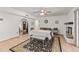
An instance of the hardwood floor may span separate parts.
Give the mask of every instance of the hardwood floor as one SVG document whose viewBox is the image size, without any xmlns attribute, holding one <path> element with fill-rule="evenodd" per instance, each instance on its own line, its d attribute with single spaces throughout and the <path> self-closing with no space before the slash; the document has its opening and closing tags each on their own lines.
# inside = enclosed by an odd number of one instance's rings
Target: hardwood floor
<svg viewBox="0 0 79 59">
<path fill-rule="evenodd" d="M 61 41 L 60 39 L 61 43 L 62 52 L 79 52 L 79 48 L 73 45 L 66 42 L 65 41 L 63 36 L 59 36 L 61 37 Z"/>
<path fill-rule="evenodd" d="M 0 42 L 0 52 L 11 52 L 9 49 L 14 46 L 28 39 L 28 35 L 22 35 L 16 38 L 11 39 Z M 60 39 L 61 43 L 62 52 L 79 52 L 79 48 L 76 47 L 67 43 L 64 41 L 64 37 L 62 36 L 60 36 L 61 41 Z M 53 46 L 58 49 L 60 49 L 55 45 Z M 59 42 L 55 41 L 54 41 L 55 44 Z M 55 48 L 54 51 L 56 52 Z M 57 52 L 59 52 L 58 50 Z"/>
<path fill-rule="evenodd" d="M 0 52 L 10 52 L 10 50 L 9 49 L 14 46 L 28 39 L 28 35 L 22 35 L 16 38 L 10 39 L 0 42 Z"/>
<path fill-rule="evenodd" d="M 54 37 L 52 48 L 52 52 L 60 52 L 60 48 L 59 41 L 57 37 Z"/>
</svg>

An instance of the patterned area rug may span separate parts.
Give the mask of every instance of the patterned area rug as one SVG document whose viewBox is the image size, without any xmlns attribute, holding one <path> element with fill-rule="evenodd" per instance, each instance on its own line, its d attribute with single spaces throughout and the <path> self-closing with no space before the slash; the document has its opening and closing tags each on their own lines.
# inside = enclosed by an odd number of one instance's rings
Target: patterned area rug
<svg viewBox="0 0 79 59">
<path fill-rule="evenodd" d="M 54 38 L 52 42 L 52 40 L 50 41 L 46 41 L 44 42 L 40 40 L 35 39 L 29 40 L 27 40 L 11 48 L 10 51 L 15 52 L 61 52 L 61 48 L 60 43 L 58 38 Z"/>
<path fill-rule="evenodd" d="M 32 52 L 51 52 L 52 50 L 52 45 L 53 41 L 51 40 L 43 40 L 45 41 L 37 39 L 33 38 L 35 39 L 31 39 L 30 42 L 25 45 L 24 44 L 24 48 L 26 48 Z"/>
</svg>

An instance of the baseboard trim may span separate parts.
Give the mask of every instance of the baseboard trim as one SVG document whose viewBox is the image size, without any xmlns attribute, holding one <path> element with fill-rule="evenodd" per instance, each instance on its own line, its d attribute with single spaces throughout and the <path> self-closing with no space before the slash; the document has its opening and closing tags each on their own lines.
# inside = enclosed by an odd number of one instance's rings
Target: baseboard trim
<svg viewBox="0 0 79 59">
<path fill-rule="evenodd" d="M 10 37 L 7 39 L 2 39 L 0 42 L 6 41 L 12 39 L 19 38 L 19 36 L 14 36 L 16 37 Z"/>
</svg>

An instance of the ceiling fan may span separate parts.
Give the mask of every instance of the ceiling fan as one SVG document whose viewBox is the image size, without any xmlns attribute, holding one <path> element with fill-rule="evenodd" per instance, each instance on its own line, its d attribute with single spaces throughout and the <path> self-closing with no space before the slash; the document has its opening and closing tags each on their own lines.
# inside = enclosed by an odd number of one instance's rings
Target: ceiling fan
<svg viewBox="0 0 79 59">
<path fill-rule="evenodd" d="M 45 16 L 49 14 L 50 13 L 52 12 L 45 9 L 42 9 L 33 13 L 39 13 L 40 16 Z"/>
</svg>

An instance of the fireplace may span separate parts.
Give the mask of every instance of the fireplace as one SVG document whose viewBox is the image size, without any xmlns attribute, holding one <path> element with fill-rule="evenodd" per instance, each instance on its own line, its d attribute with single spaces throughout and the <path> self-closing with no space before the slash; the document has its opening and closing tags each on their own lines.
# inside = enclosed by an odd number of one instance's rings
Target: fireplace
<svg viewBox="0 0 79 59">
<path fill-rule="evenodd" d="M 66 34 L 67 38 L 73 38 L 72 29 L 72 27 L 66 27 Z"/>
</svg>

